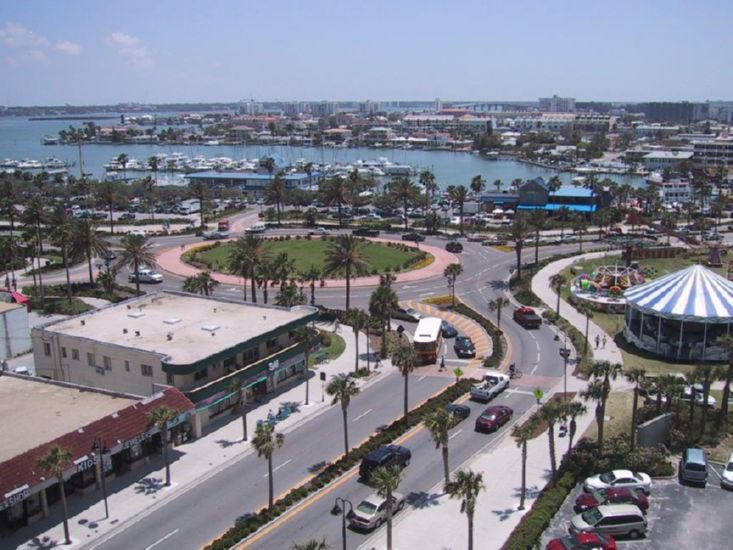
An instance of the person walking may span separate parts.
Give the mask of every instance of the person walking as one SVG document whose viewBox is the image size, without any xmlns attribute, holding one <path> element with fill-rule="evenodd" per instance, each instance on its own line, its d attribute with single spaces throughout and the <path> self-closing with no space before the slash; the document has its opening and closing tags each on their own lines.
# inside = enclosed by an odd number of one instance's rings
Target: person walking
<svg viewBox="0 0 733 550">
<path fill-rule="evenodd" d="M 446 370 L 445 363 L 445 356 L 443 355 L 441 355 L 439 371 L 444 371 Z"/>
<path fill-rule="evenodd" d="M 600 336 L 597 334 L 595 337 L 596 350 L 597 349 L 600 347 Z"/>
<path fill-rule="evenodd" d="M 604 335 L 602 339 L 602 347 L 605 349 L 607 341 L 607 337 L 604 333 Z"/>
</svg>

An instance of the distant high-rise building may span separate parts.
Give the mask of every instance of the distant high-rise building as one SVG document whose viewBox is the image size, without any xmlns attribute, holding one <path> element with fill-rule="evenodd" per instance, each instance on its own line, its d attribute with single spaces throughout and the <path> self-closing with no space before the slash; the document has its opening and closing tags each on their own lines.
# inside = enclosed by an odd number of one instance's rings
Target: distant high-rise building
<svg viewBox="0 0 733 550">
<path fill-rule="evenodd" d="M 440 98 L 436 98 L 435 103 L 435 111 L 438 112 L 442 111 L 443 107 L 443 103 L 441 99 Z"/>
<path fill-rule="evenodd" d="M 370 115 L 378 113 L 380 109 L 380 106 L 379 102 L 373 102 L 369 100 L 365 100 L 367 101 L 360 103 L 359 108 L 359 112 L 363 114 Z"/>
<path fill-rule="evenodd" d="M 575 98 L 569 97 L 560 97 L 554 94 L 552 97 L 546 98 L 539 98 L 539 110 L 543 112 L 560 113 L 570 113 L 575 112 Z"/>
<path fill-rule="evenodd" d="M 257 103 L 252 99 L 247 102 L 247 101 L 241 103 L 239 109 L 241 114 L 254 115 L 261 114 L 264 110 L 262 103 Z"/>
<path fill-rule="evenodd" d="M 311 112 L 314 116 L 329 116 L 335 114 L 337 111 L 337 103 L 329 101 L 323 101 L 319 102 L 315 102 L 310 104 Z"/>
</svg>

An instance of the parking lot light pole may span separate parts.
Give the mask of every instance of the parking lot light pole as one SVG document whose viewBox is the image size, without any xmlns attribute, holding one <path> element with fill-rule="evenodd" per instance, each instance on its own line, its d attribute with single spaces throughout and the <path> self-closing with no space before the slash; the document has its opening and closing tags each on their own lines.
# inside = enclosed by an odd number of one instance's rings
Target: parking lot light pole
<svg viewBox="0 0 733 550">
<path fill-rule="evenodd" d="M 347 550 L 346 527 L 346 521 L 353 513 L 353 504 L 347 499 L 336 497 L 335 503 L 331 511 L 332 515 L 342 515 L 342 546 L 343 550 Z M 348 506 L 348 513 L 347 510 L 347 504 Z"/>
</svg>

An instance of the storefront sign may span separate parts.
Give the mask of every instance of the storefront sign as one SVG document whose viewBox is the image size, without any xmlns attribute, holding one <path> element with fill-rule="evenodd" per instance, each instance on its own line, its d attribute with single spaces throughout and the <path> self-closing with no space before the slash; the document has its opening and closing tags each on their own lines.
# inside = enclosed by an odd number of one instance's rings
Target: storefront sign
<svg viewBox="0 0 733 550">
<path fill-rule="evenodd" d="M 123 449 L 128 449 L 142 443 L 146 440 L 151 438 L 153 436 L 148 432 L 140 434 L 131 439 L 124 442 L 122 446 Z"/>
<path fill-rule="evenodd" d="M 268 363 L 268 371 L 271 372 L 272 372 L 278 369 L 279 367 L 279 360 L 275 360 Z"/>
<path fill-rule="evenodd" d="M 5 499 L 0 503 L 0 511 L 10 508 L 20 503 L 24 500 L 29 496 L 29 486 L 26 484 L 4 495 Z"/>
<path fill-rule="evenodd" d="M 76 466 L 75 471 L 76 473 L 84 471 L 94 467 L 98 462 L 98 458 L 96 454 L 91 457 L 85 455 L 74 461 L 74 465 Z"/>
<path fill-rule="evenodd" d="M 170 429 L 186 421 L 187 421 L 191 414 L 191 411 L 186 411 L 186 412 L 179 414 L 179 415 L 175 420 L 167 422 L 167 427 Z"/>
</svg>

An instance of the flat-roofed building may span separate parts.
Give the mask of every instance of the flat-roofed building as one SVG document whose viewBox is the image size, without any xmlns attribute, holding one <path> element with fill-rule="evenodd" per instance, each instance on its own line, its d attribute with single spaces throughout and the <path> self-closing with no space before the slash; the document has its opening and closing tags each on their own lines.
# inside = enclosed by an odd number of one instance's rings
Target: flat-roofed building
<svg viewBox="0 0 733 550">
<path fill-rule="evenodd" d="M 37 375 L 79 384 L 140 395 L 151 395 L 163 387 L 175 386 L 196 402 L 223 393 L 233 378 L 239 378 L 256 394 L 266 394 L 286 380 L 302 375 L 304 371 L 304 356 L 301 345 L 294 340 L 295 329 L 317 318 L 318 312 L 313 306 L 276 307 L 203 297 L 179 292 L 163 291 L 137 298 L 34 328 L 31 334 Z"/>
<path fill-rule="evenodd" d="M 4 360 L 22 354 L 29 352 L 31 348 L 31 342 L 27 307 L 24 304 L 0 300 L 0 334 L 2 338 L 3 344 L 0 348 L 0 360 Z"/>
<path fill-rule="evenodd" d="M 693 155 L 692 151 L 668 151 L 653 151 L 648 153 L 642 157 L 642 164 L 649 170 L 663 170 L 667 168 L 676 168 L 680 163 L 692 161 Z"/>
</svg>

